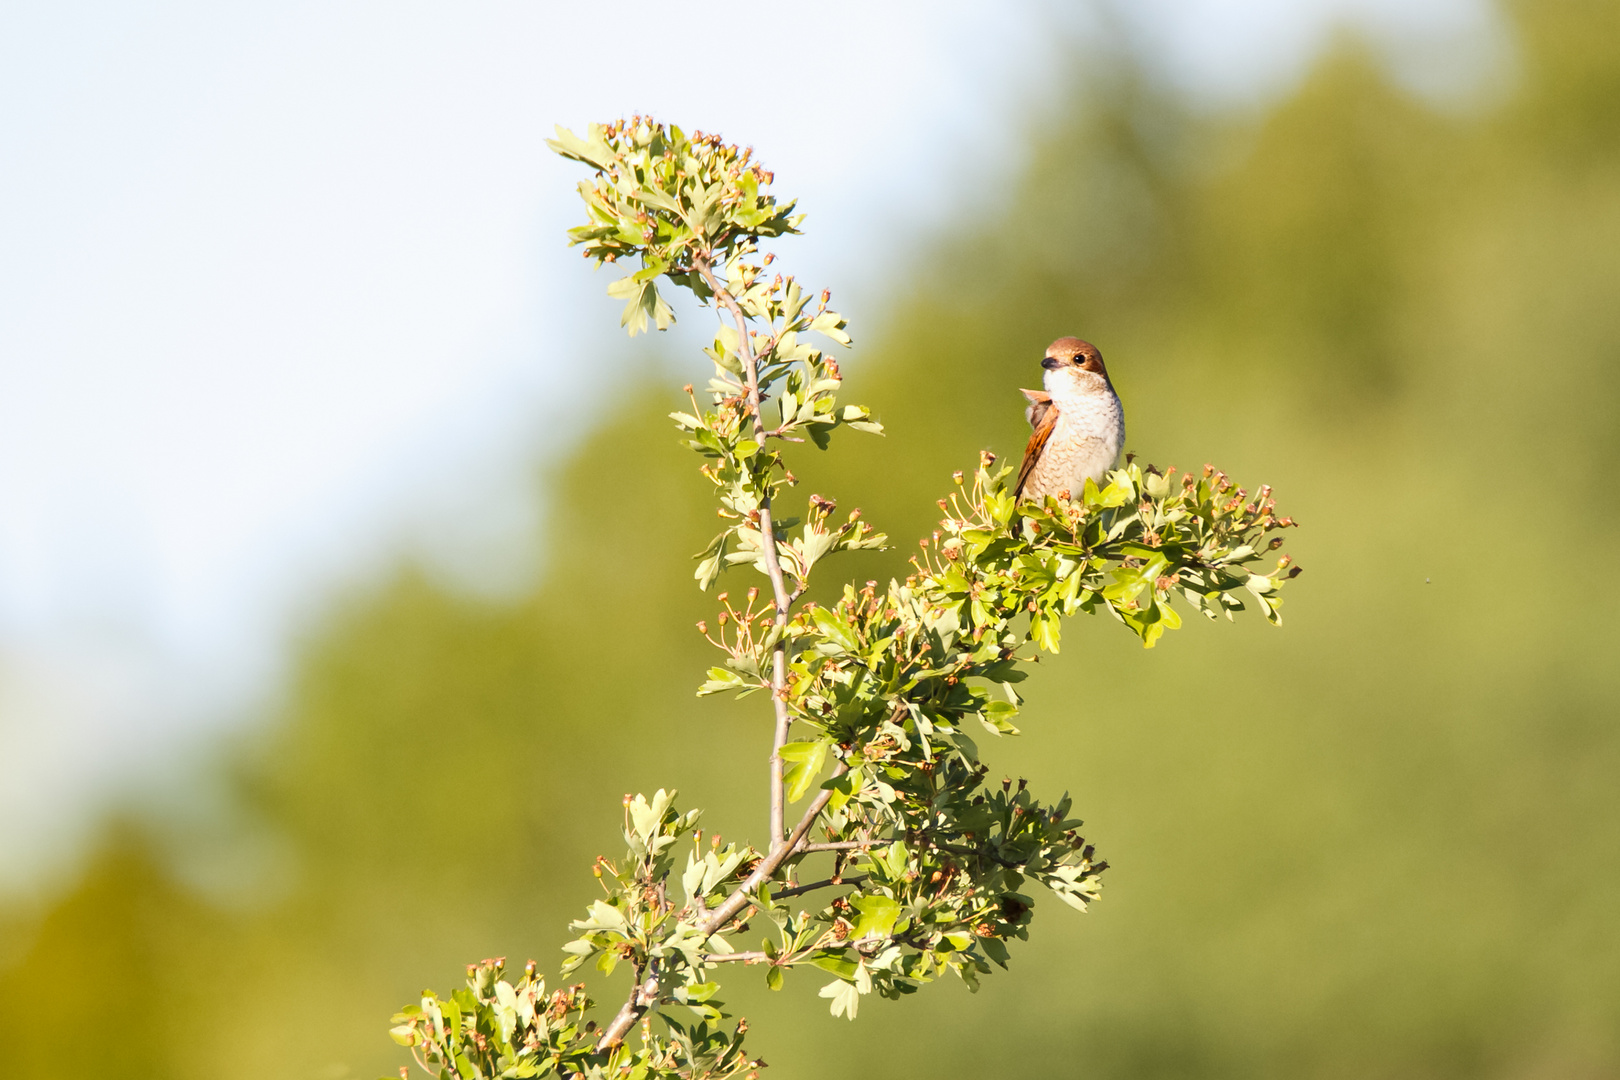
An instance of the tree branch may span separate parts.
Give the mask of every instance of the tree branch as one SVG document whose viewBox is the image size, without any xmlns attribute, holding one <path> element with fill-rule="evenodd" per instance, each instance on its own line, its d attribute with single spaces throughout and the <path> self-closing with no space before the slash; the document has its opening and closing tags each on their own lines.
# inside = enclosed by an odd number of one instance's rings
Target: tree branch
<svg viewBox="0 0 1620 1080">
<path fill-rule="evenodd" d="M 643 981 L 639 980 L 632 985 L 630 994 L 614 1018 L 604 1030 L 594 1049 L 599 1053 L 621 1042 L 626 1034 L 647 1010 L 657 1001 L 659 986 L 656 970 Z"/>
<path fill-rule="evenodd" d="M 805 894 L 823 888 L 842 885 L 859 886 L 867 880 L 867 875 L 858 875 L 848 878 L 830 878 L 809 884 L 797 886 L 777 892 L 772 895 L 773 900 Z"/>
<path fill-rule="evenodd" d="M 780 752 L 787 739 L 792 719 L 786 700 L 786 633 L 780 636 L 773 653 L 771 683 L 775 720 L 770 768 L 770 853 L 782 849 L 785 820 L 784 767 Z M 752 348 L 747 317 L 733 296 L 718 282 L 706 254 L 693 257 L 692 263 L 716 298 L 732 315 L 739 334 L 739 350 L 745 373 L 747 402 L 751 414 L 755 441 L 762 447 L 767 443 L 767 433 L 762 416 L 757 359 Z M 776 547 L 768 477 L 758 513 L 763 562 L 772 586 L 776 611 L 775 624 L 778 629 L 785 629 L 793 600 L 788 591 Z"/>
<path fill-rule="evenodd" d="M 702 958 L 705 963 L 741 962 L 747 964 L 751 964 L 770 960 L 769 955 L 762 951 L 749 951 L 726 954 L 704 954 Z"/>
<path fill-rule="evenodd" d="M 771 684 L 776 723 L 771 756 L 770 849 L 749 877 L 717 908 L 704 913 L 696 929 L 705 936 L 713 935 L 748 904 L 749 895 L 770 879 L 788 856 L 798 849 L 833 793 L 829 790 L 820 791 L 788 838 L 784 839 L 785 801 L 781 748 L 785 744 L 792 719 L 786 700 L 786 635 L 781 636 L 774 650 Z M 763 423 L 757 359 L 752 349 L 747 318 L 733 296 L 719 283 L 706 257 L 694 257 L 692 264 L 736 323 L 746 383 L 746 395 L 756 441 L 763 447 L 769 434 Z M 776 627 L 785 629 L 791 605 L 798 596 L 788 590 L 777 551 L 768 481 L 758 510 L 763 563 L 773 588 Z M 620 1043 L 628 1031 L 658 1001 L 659 985 L 656 969 L 643 981 L 639 977 L 626 1000 L 595 1046 L 598 1053 Z M 751 960 L 756 954 L 741 953 L 707 959 Z M 782 895 L 795 895 L 830 882 L 790 890 Z M 848 767 L 840 762 L 833 775 L 842 775 Z"/>
<path fill-rule="evenodd" d="M 801 853 L 809 853 L 833 851 L 842 851 L 865 850 L 882 845 L 886 841 L 878 840 L 869 840 L 865 841 L 846 841 L 804 844 L 797 850 Z"/>
<path fill-rule="evenodd" d="M 818 794 L 795 827 L 789 839 L 775 851 L 767 854 L 744 882 L 718 907 L 712 910 L 708 917 L 697 925 L 696 930 L 705 937 L 713 935 L 749 903 L 748 897 L 770 878 L 785 860 L 800 849 L 804 838 L 834 793 L 825 789 Z M 847 771 L 848 766 L 841 762 L 832 774 L 835 778 Z"/>
<path fill-rule="evenodd" d="M 937 850 L 965 856 L 986 858 L 1004 867 L 1015 869 L 1028 863 L 1008 859 L 992 851 L 988 847 L 980 848 L 969 848 L 956 845 L 942 844 L 930 841 L 930 845 Z"/>
</svg>

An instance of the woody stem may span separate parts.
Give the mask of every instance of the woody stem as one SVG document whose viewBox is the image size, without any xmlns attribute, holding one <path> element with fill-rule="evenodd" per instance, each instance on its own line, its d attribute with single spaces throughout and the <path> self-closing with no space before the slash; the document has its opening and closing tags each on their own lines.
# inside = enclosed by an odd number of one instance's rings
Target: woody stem
<svg viewBox="0 0 1620 1080">
<path fill-rule="evenodd" d="M 736 888 L 720 906 L 708 912 L 694 928 L 705 940 L 721 929 L 749 904 L 749 896 L 769 880 L 789 857 L 805 848 L 805 838 L 834 792 L 825 788 L 813 800 L 789 837 L 763 858 L 741 885 Z M 655 967 L 643 982 L 640 971 L 627 999 L 595 1044 L 599 1053 L 620 1042 L 639 1019 L 659 1000 L 659 986 Z M 841 762 L 831 774 L 835 778 L 842 776 L 849 767 Z"/>
<path fill-rule="evenodd" d="M 834 793 L 829 789 L 823 789 L 813 800 L 787 840 L 773 852 L 766 855 L 738 888 L 734 890 L 720 906 L 714 909 L 696 927 L 697 932 L 705 937 L 714 934 L 740 912 L 748 904 L 748 896 L 773 876 L 777 869 L 791 856 L 803 850 L 805 838 L 816 820 Z M 848 769 L 847 764 L 840 762 L 832 774 L 833 779 L 842 776 Z"/>
<path fill-rule="evenodd" d="M 658 1000 L 659 986 L 657 974 L 655 969 L 643 982 L 639 971 L 627 999 L 613 1019 L 603 1031 L 596 1045 L 597 1052 L 602 1052 L 618 1044 L 640 1018 Z"/>
<path fill-rule="evenodd" d="M 780 751 L 787 740 L 791 719 L 786 698 L 786 627 L 793 598 L 788 589 L 778 555 L 772 515 L 770 482 L 767 476 L 758 512 L 763 563 L 772 586 L 778 637 L 772 656 L 771 684 L 775 721 L 770 767 L 770 853 L 775 854 L 784 844 L 785 815 L 784 766 Z M 693 265 L 720 304 L 730 313 L 737 327 L 739 354 L 744 371 L 746 395 L 755 441 L 762 447 L 766 444 L 768 432 L 763 424 L 757 360 L 752 347 L 747 318 L 734 297 L 719 282 L 707 257 L 693 258 Z"/>
</svg>

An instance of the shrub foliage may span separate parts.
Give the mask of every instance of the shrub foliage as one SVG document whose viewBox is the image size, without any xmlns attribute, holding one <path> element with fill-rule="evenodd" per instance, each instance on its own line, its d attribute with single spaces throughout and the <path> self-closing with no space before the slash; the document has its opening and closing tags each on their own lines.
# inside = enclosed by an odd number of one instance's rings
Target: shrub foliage
<svg viewBox="0 0 1620 1080">
<path fill-rule="evenodd" d="M 631 335 L 675 321 L 659 282 L 685 288 L 720 317 L 711 347 L 714 377 L 672 418 L 714 489 L 722 529 L 697 557 L 696 582 L 706 591 L 733 568 L 759 575 L 738 599 L 719 591 L 717 615 L 697 626 L 720 653 L 698 694 L 765 695 L 772 723 L 769 829 L 762 847 L 704 839 L 697 810 L 679 810 L 672 791 L 625 799 L 623 857 L 594 865 L 605 892 L 573 926 L 562 972 L 631 970 L 631 987 L 614 1014 L 599 1022 L 582 983 L 549 990 L 532 961 L 514 982 L 498 959 L 470 966 L 468 986 L 442 998 L 430 992 L 394 1017 L 393 1035 L 430 1074 L 449 1080 L 558 1076 L 724 1078 L 760 1069 L 744 1047 L 745 1024 L 724 1012 L 719 976 L 736 968 L 758 971 L 777 990 L 791 968 L 820 969 L 833 1015 L 854 1019 L 867 995 L 897 998 L 945 975 L 976 981 L 1010 960 L 1009 942 L 1028 938 L 1036 883 L 1080 911 L 1097 898 L 1106 866 L 1082 832 L 1068 796 L 1042 802 L 1020 782 L 988 783 L 976 739 L 1015 734 L 1027 663 L 1058 648 L 1065 617 L 1104 612 L 1151 646 L 1182 621 L 1175 600 L 1214 619 L 1252 607 L 1277 623 L 1282 585 L 1298 573 L 1285 554 L 1261 571 L 1292 521 L 1278 515 L 1268 487 L 1251 494 L 1211 467 L 1181 477 L 1130 462 L 1072 500 L 1018 503 L 992 454 L 953 478 L 937 531 L 922 540 L 905 580 L 847 585 L 830 605 L 804 599 L 814 568 L 833 553 L 885 545 L 857 511 L 840 516 L 834 500 L 814 493 L 782 514 L 796 482 L 784 454 L 807 441 L 824 450 L 839 429 L 882 433 L 867 407 L 840 403 L 841 370 L 820 343 L 849 346 L 844 319 L 790 276 L 774 273 L 760 242 L 797 231 L 801 218 L 769 192 L 773 178 L 747 150 L 638 116 L 578 135 L 560 128 L 551 148 L 592 170 L 579 187 L 589 219 L 569 236 L 595 262 L 635 266 L 610 286 Z"/>
</svg>

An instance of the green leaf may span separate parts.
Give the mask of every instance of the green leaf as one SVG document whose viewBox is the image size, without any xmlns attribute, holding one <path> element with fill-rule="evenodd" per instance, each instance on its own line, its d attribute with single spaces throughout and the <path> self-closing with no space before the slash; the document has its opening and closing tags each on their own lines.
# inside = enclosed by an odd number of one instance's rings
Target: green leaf
<svg viewBox="0 0 1620 1080">
<path fill-rule="evenodd" d="M 585 920 L 571 924 L 577 929 L 602 929 L 620 931 L 628 929 L 623 913 L 617 908 L 602 900 L 595 900 L 588 909 L 589 917 Z"/>
<path fill-rule="evenodd" d="M 866 895 L 853 898 L 852 905 L 860 914 L 851 931 L 851 937 L 857 939 L 869 937 L 888 937 L 892 932 L 903 907 L 897 900 L 881 895 Z"/>
<path fill-rule="evenodd" d="M 705 696 L 729 690 L 736 689 L 749 685 L 738 673 L 725 668 L 711 667 L 708 672 L 709 678 L 697 691 L 698 696 Z"/>
<path fill-rule="evenodd" d="M 821 951 L 811 956 L 808 961 L 812 965 L 847 979 L 853 979 L 858 965 L 844 958 L 842 951 Z"/>
<path fill-rule="evenodd" d="M 784 784 L 786 788 L 786 797 L 789 802 L 797 802 L 806 792 L 822 769 L 830 745 L 825 741 L 820 740 L 813 742 L 785 743 L 780 753 L 783 760 L 792 764 L 784 772 Z"/>
<path fill-rule="evenodd" d="M 828 743 L 824 740 L 814 740 L 785 743 L 779 750 L 779 755 L 783 760 L 799 762 L 813 759 L 820 760 L 825 753 Z"/>
<path fill-rule="evenodd" d="M 855 1020 L 858 1010 L 860 993 L 854 984 L 840 980 L 836 980 L 822 988 L 818 996 L 831 999 L 830 1013 L 835 1017 L 844 1016 L 850 1020 Z"/>
<path fill-rule="evenodd" d="M 844 650 L 852 652 L 858 650 L 858 641 L 854 631 L 847 622 L 835 612 L 823 607 L 817 606 L 810 609 L 811 617 L 826 638 Z"/>
</svg>

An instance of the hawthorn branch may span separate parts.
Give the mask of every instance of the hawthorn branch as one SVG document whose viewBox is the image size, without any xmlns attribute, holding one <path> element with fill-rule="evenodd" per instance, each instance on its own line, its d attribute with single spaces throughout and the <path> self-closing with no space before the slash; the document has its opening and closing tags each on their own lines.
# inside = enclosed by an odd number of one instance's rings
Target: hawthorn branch
<svg viewBox="0 0 1620 1080">
<path fill-rule="evenodd" d="M 769 954 L 762 951 L 749 951 L 726 954 L 704 954 L 702 958 L 705 963 L 741 962 L 747 964 L 754 964 L 770 960 Z"/>
<path fill-rule="evenodd" d="M 730 921 L 748 902 L 748 897 L 773 876 L 790 854 L 803 848 L 806 835 L 830 799 L 832 791 L 821 791 L 788 837 L 784 837 L 785 812 L 784 765 L 780 752 L 787 739 L 792 719 L 786 700 L 786 640 L 783 632 L 773 650 L 771 686 L 775 720 L 771 758 L 770 848 L 749 877 L 718 908 L 703 912 L 698 930 L 710 936 Z M 747 316 L 730 292 L 720 284 L 706 255 L 693 258 L 693 265 L 720 304 L 731 314 L 738 330 L 740 358 L 744 369 L 747 402 L 755 439 L 762 447 L 770 436 L 783 437 L 781 431 L 767 431 L 763 421 L 757 357 L 752 347 Z M 776 628 L 785 632 L 791 606 L 803 589 L 789 591 L 777 551 L 769 484 L 763 490 L 758 513 L 762 558 L 773 592 Z M 626 1000 L 597 1043 L 599 1052 L 617 1044 L 658 999 L 659 987 L 656 968 L 643 981 L 639 975 Z M 783 896 L 797 895 L 838 882 L 829 881 L 784 891 Z M 753 961 L 764 954 L 729 954 L 718 959 Z M 841 775 L 848 767 L 840 763 L 833 775 Z"/>
<path fill-rule="evenodd" d="M 805 844 L 797 850 L 801 853 L 809 853 L 835 851 L 867 850 L 873 847 L 882 845 L 886 841 L 878 840 L 864 840 L 860 841 L 842 841 Z"/>
<path fill-rule="evenodd" d="M 1007 868 L 1018 869 L 1028 864 L 1028 859 L 1021 861 L 1014 859 L 1009 859 L 992 850 L 988 846 L 976 847 L 970 847 L 932 842 L 931 846 L 937 850 L 960 855 L 987 859 Z"/>
<path fill-rule="evenodd" d="M 771 878 L 784 861 L 797 850 L 833 794 L 832 790 L 823 790 L 818 794 L 795 827 L 790 838 L 764 857 L 745 881 L 718 907 L 709 912 L 697 925 L 696 930 L 705 937 L 711 936 L 728 923 L 749 903 L 749 895 Z M 603 1033 L 596 1046 L 598 1053 L 619 1043 L 639 1019 L 658 1001 L 659 985 L 655 967 L 643 982 L 639 975 L 627 999 Z M 841 776 L 849 767 L 841 762 L 834 770 L 833 777 Z"/>
<path fill-rule="evenodd" d="M 845 885 L 854 887 L 863 884 L 867 879 L 867 875 L 857 875 L 849 878 L 830 878 L 808 884 L 797 886 L 777 892 L 772 895 L 773 900 L 780 899 L 801 895 L 824 888 Z"/>
<path fill-rule="evenodd" d="M 625 1002 L 603 1032 L 595 1047 L 596 1052 L 600 1053 L 618 1044 L 641 1017 L 658 999 L 659 983 L 655 967 L 644 981 L 638 976 Z"/>
<path fill-rule="evenodd" d="M 794 598 L 789 592 L 778 556 L 771 504 L 770 484 L 766 481 L 758 513 L 763 563 L 773 589 L 775 623 L 780 635 L 773 651 L 771 684 L 775 721 L 770 767 L 770 853 L 782 850 L 785 819 L 784 764 L 780 752 L 787 739 L 792 719 L 786 700 L 786 625 Z M 745 374 L 747 403 L 751 416 L 755 441 L 762 447 L 766 445 L 768 433 L 763 423 L 757 359 L 752 347 L 747 317 L 734 297 L 718 282 L 706 253 L 693 258 L 692 263 L 715 297 L 731 314 L 738 331 L 738 346 Z"/>
<path fill-rule="evenodd" d="M 787 842 L 765 856 L 749 876 L 721 905 L 710 912 L 709 916 L 697 925 L 696 930 L 705 937 L 713 935 L 749 903 L 749 895 L 770 879 L 787 858 L 801 849 L 805 837 L 833 794 L 831 790 L 824 789 L 817 795 L 795 827 Z M 848 765 L 841 762 L 832 774 L 835 778 L 847 771 Z"/>
</svg>

